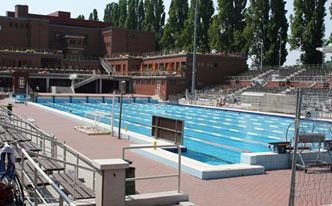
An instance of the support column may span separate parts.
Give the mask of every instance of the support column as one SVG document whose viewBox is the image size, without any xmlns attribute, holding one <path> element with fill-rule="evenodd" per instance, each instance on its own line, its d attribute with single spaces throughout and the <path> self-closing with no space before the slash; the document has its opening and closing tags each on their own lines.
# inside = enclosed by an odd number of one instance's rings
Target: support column
<svg viewBox="0 0 332 206">
<path fill-rule="evenodd" d="M 99 86 L 98 81 L 100 80 L 96 79 L 95 82 L 95 92 L 96 94 L 99 93 L 98 89 L 99 91 Z"/>
<path fill-rule="evenodd" d="M 46 78 L 46 92 L 49 92 L 50 91 L 49 87 L 50 79 L 48 78 Z"/>
<path fill-rule="evenodd" d="M 99 79 L 99 94 L 103 93 L 102 92 L 103 84 L 102 79 Z"/>
<path fill-rule="evenodd" d="M 125 172 L 128 167 L 129 169 L 129 163 L 121 159 L 99 159 L 93 161 L 94 166 L 98 169 L 96 177 L 96 185 L 95 189 L 96 195 L 96 206 L 125 206 Z"/>
</svg>

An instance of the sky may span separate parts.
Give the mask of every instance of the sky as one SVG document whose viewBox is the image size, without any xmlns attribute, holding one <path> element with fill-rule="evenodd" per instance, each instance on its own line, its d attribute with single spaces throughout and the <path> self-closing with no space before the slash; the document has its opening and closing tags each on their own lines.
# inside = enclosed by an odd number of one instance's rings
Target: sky
<svg viewBox="0 0 332 206">
<path fill-rule="evenodd" d="M 117 2 L 119 0 L 111 0 L 107 1 L 103 0 L 94 0 L 96 1 L 88 0 L 2 0 L 0 8 L 0 16 L 5 16 L 6 11 L 13 11 L 16 4 L 24 4 L 29 5 L 29 12 L 37 14 L 48 14 L 57 11 L 69 11 L 72 13 L 72 17 L 76 17 L 80 14 L 83 14 L 87 18 L 95 7 L 98 11 L 99 19 L 102 19 L 104 15 L 104 11 L 106 4 L 113 2 Z M 286 61 L 285 65 L 295 65 L 300 54 L 299 51 L 290 51 Z M 326 29 L 326 36 L 329 36 L 332 32 L 332 21 L 330 18 L 329 11 L 325 21 Z M 287 0 L 286 10 L 288 10 L 287 17 L 291 14 L 293 10 L 293 0 Z M 166 11 L 167 14 L 171 0 L 164 0 Z M 332 0 L 327 0 L 326 8 L 328 9 L 332 2 Z M 330 55 L 325 58 L 328 59 L 332 58 L 332 56 Z M 216 6 L 217 0 L 214 0 Z"/>
</svg>

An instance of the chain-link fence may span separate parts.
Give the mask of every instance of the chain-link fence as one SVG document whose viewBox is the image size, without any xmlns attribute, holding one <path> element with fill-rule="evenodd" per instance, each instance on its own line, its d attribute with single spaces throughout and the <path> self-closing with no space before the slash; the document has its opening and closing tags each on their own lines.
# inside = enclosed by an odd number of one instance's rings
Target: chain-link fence
<svg viewBox="0 0 332 206">
<path fill-rule="evenodd" d="M 293 131 L 290 137 L 291 142 L 292 164 L 292 176 L 289 206 L 297 205 L 302 206 L 328 205 L 332 204 L 332 162 L 331 143 L 332 127 L 331 108 L 332 92 L 328 89 L 317 90 L 311 89 L 305 89 L 294 95 L 302 98 L 297 98 L 296 105 L 297 105 L 295 123 L 290 127 Z"/>
</svg>

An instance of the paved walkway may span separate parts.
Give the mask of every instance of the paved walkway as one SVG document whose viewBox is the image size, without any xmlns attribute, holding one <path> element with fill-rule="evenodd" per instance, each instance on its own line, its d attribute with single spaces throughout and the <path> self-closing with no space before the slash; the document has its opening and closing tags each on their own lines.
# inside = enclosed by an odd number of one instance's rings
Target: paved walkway
<svg viewBox="0 0 332 206">
<path fill-rule="evenodd" d="M 280 170 L 278 171 L 269 171 L 263 175 L 241 177 L 212 180 L 201 180 L 186 173 L 182 173 L 182 180 L 181 189 L 189 195 L 190 200 L 200 206 L 229 206 L 271 206 L 276 205 L 280 206 L 287 205 L 288 201 L 290 178 L 290 170 Z M 123 140 L 119 140 L 114 137 L 108 136 L 89 136 L 74 130 L 73 127 L 81 124 L 77 121 L 64 117 L 52 112 L 46 111 L 35 106 L 20 104 L 15 104 L 13 110 L 17 114 L 24 118 L 31 118 L 35 119 L 38 126 L 48 133 L 55 134 L 58 139 L 64 141 L 69 145 L 85 155 L 91 159 L 102 158 L 121 158 L 121 147 L 127 145 L 133 144 L 133 142 Z M 136 176 L 159 174 L 177 173 L 175 169 L 166 166 L 160 163 L 130 152 L 128 152 L 128 158 L 134 161 L 134 166 L 136 166 Z M 137 182 L 137 189 L 140 193 L 172 190 L 176 190 L 176 178 L 172 179 L 163 179 L 143 181 Z M 5 100 L 0 100 L 0 104 L 5 104 Z"/>
</svg>

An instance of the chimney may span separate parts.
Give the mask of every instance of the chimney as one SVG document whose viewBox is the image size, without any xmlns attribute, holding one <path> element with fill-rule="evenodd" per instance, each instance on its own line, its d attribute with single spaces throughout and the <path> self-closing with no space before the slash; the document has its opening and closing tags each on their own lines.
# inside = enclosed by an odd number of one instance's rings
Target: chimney
<svg viewBox="0 0 332 206">
<path fill-rule="evenodd" d="M 16 5 L 15 8 L 15 15 L 16 19 L 18 17 L 28 17 L 28 6 L 26 5 Z"/>
</svg>

